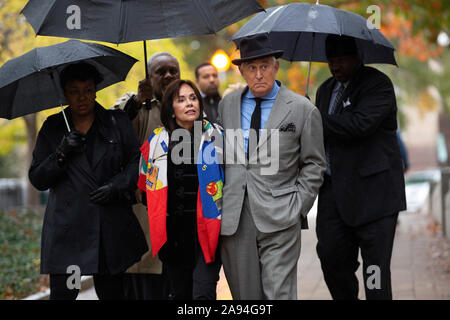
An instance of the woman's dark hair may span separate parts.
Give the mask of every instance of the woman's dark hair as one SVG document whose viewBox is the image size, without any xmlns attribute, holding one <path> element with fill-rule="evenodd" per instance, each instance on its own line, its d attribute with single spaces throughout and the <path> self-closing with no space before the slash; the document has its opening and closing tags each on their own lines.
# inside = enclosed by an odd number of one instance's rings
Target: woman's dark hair
<svg viewBox="0 0 450 320">
<path fill-rule="evenodd" d="M 172 82 L 166 89 L 163 96 L 162 102 L 161 117 L 161 121 L 165 128 L 171 133 L 177 128 L 176 119 L 172 116 L 174 115 L 173 102 L 174 98 L 178 98 L 181 87 L 186 84 L 192 88 L 199 102 L 200 114 L 198 120 L 203 121 L 203 99 L 197 87 L 192 81 L 188 80 L 183 80 L 179 79 Z"/>
<path fill-rule="evenodd" d="M 64 89 L 67 83 L 71 81 L 86 81 L 92 79 L 96 86 L 103 81 L 103 76 L 99 72 L 96 67 L 86 62 L 80 62 L 69 65 L 62 70 L 60 74 L 60 82 L 63 89 Z"/>
</svg>

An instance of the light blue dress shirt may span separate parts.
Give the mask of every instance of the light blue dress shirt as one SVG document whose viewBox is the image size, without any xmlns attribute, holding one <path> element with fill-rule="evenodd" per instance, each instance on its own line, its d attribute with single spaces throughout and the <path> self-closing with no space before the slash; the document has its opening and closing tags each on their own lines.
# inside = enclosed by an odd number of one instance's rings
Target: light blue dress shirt
<svg viewBox="0 0 450 320">
<path fill-rule="evenodd" d="M 248 145 L 249 131 L 251 122 L 251 118 L 254 110 L 256 106 L 255 96 L 248 90 L 242 98 L 241 105 L 241 124 L 243 133 L 244 141 L 245 152 L 248 153 Z M 263 101 L 261 103 L 261 129 L 263 129 L 268 118 L 274 102 L 280 88 L 279 84 L 275 80 L 272 90 L 266 96 L 262 97 Z"/>
</svg>

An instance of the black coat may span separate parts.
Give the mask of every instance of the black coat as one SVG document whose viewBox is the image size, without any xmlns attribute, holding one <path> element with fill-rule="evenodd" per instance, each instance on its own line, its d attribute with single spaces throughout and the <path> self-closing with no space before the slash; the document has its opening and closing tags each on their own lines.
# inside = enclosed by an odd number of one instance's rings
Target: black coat
<svg viewBox="0 0 450 320">
<path fill-rule="evenodd" d="M 206 114 L 207 119 L 211 122 L 215 123 L 218 115 L 218 105 L 221 99 L 220 95 L 218 93 L 216 96 L 212 97 L 204 96 L 203 99 L 203 103 L 204 111 Z"/>
<path fill-rule="evenodd" d="M 84 152 L 68 160 L 63 168 L 58 166 L 55 152 L 63 136 L 67 131 L 62 113 L 51 116 L 45 121 L 38 136 L 29 173 L 30 182 L 39 190 L 50 189 L 49 197 L 43 224 L 41 250 L 41 274 L 55 274 L 66 273 L 68 265 L 79 265 L 82 274 L 91 274 L 99 272 L 99 249 L 103 250 L 108 270 L 113 274 L 124 271 L 135 262 L 139 261 L 141 257 L 148 249 L 143 233 L 131 207 L 134 192 L 137 186 L 139 158 L 139 142 L 130 121 L 122 111 L 107 111 L 97 104 L 95 108 L 95 119 L 97 131 L 93 144 L 92 167 Z M 110 203 L 105 205 L 94 204 L 89 199 L 89 193 L 111 181 L 120 191 L 120 196 Z M 70 107 L 65 111 L 72 128 Z"/>
<path fill-rule="evenodd" d="M 332 92 L 336 82 L 334 78 L 327 79 L 319 88 L 316 97 L 316 104 L 322 115 L 326 150 L 330 156 L 332 189 L 339 213 L 345 223 L 351 226 L 358 226 L 398 212 L 406 209 L 405 188 L 401 156 L 396 136 L 397 122 L 396 117 L 397 109 L 394 89 L 391 81 L 385 74 L 373 68 L 362 66 L 353 78 L 343 93 L 342 99 L 333 115 L 327 115 Z"/>
</svg>

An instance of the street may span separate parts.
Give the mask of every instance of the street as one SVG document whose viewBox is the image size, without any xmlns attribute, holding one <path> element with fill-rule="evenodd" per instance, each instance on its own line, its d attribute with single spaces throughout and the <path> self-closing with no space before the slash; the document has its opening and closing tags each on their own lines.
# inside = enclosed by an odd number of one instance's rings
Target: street
<svg viewBox="0 0 450 320">
<path fill-rule="evenodd" d="M 393 294 L 394 300 L 450 300 L 450 244 L 438 235 L 433 235 L 436 231 L 434 225 L 425 211 L 412 213 L 402 212 L 399 216 L 399 221 L 394 242 L 393 254 L 391 266 Z M 331 296 L 324 281 L 319 260 L 316 253 L 316 248 L 317 239 L 315 233 L 315 224 L 316 210 L 314 206 L 308 216 L 310 229 L 302 231 L 302 250 L 299 261 L 298 270 L 298 300 L 330 300 Z M 220 275 L 220 280 L 217 287 L 217 300 L 232 300 L 222 268 Z M 78 300 L 97 300 L 94 288 L 79 293 Z M 361 265 L 357 274 L 360 286 L 359 299 L 365 299 L 361 269 Z"/>
</svg>

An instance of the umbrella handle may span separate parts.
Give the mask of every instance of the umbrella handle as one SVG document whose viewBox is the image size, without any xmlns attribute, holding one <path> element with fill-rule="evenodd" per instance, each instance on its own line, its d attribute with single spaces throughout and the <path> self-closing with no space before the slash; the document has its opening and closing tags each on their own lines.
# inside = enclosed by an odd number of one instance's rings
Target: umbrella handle
<svg viewBox="0 0 450 320">
<path fill-rule="evenodd" d="M 150 78 L 149 77 L 148 65 L 147 58 L 147 51 L 146 42 L 147 41 L 143 40 L 144 54 L 145 71 L 146 79 Z M 148 99 L 142 103 L 145 105 L 149 105 L 150 107 L 150 99 Z"/>
<path fill-rule="evenodd" d="M 147 57 L 147 51 L 146 42 L 147 41 L 143 40 L 144 54 L 144 58 L 145 70 L 145 74 L 146 78 L 148 78 L 149 72 L 148 73 Z"/>
<path fill-rule="evenodd" d="M 62 104 L 60 105 L 62 112 L 63 116 L 66 124 L 66 126 L 68 130 L 69 133 L 71 131 L 66 115 L 63 107 Z"/>
<path fill-rule="evenodd" d="M 71 131 L 70 126 L 67 119 L 63 106 L 61 100 L 60 92 L 58 89 L 55 77 L 54 76 L 53 72 L 57 72 L 55 68 L 52 72 L 49 73 L 52 80 L 53 86 L 56 93 L 60 99 L 60 105 L 65 122 L 67 128 L 69 133 Z"/>
</svg>

